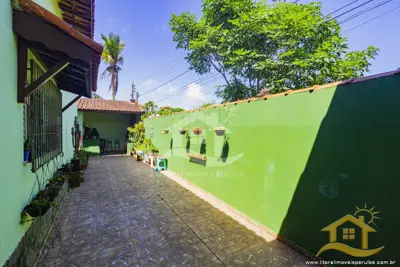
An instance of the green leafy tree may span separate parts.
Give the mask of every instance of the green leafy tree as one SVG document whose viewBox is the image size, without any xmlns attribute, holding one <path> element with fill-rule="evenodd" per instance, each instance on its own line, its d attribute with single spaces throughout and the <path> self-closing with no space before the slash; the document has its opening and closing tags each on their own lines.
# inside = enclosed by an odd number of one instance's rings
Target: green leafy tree
<svg viewBox="0 0 400 267">
<path fill-rule="evenodd" d="M 107 73 L 110 78 L 110 82 L 109 91 L 111 91 L 113 100 L 115 100 L 115 97 L 118 91 L 119 76 L 119 72 L 123 69 L 121 67 L 123 64 L 124 59 L 122 53 L 126 45 L 120 40 L 120 36 L 110 32 L 109 36 L 101 35 L 104 43 L 103 45 L 104 47 L 102 54 L 102 60 L 107 66 L 103 73 L 101 77 L 104 78 Z"/>
<path fill-rule="evenodd" d="M 215 105 L 217 103 L 215 101 L 211 101 L 206 103 L 205 103 L 200 106 L 200 108 L 206 108 L 206 107 Z"/>
<path fill-rule="evenodd" d="M 134 144 L 135 147 L 143 143 L 144 142 L 145 134 L 145 128 L 143 122 L 139 121 L 141 122 L 139 122 L 132 126 L 127 128 L 128 132 L 128 137 L 130 142 Z"/>
<path fill-rule="evenodd" d="M 154 146 L 150 137 L 145 137 L 145 130 L 144 123 L 142 122 L 138 122 L 138 123 L 132 126 L 127 128 L 128 132 L 129 142 L 133 143 L 134 147 L 136 150 L 140 150 L 147 153 L 148 152 L 157 151 L 158 149 Z"/>
<path fill-rule="evenodd" d="M 177 112 L 181 112 L 185 110 L 184 109 L 179 107 L 175 108 L 167 106 L 163 106 L 165 107 L 160 107 L 160 108 L 156 113 L 156 114 L 161 115 L 166 115 Z"/>
<path fill-rule="evenodd" d="M 341 28 L 336 20 L 330 20 L 321 13 L 321 3 L 313 2 L 306 4 L 296 4 L 289 2 L 279 2 L 269 5 L 264 2 L 255 3 L 250 0 L 203 0 L 202 18 L 198 19 L 195 15 L 185 12 L 179 15 L 173 14 L 169 23 L 174 34 L 173 39 L 177 44 L 177 48 L 187 51 L 185 58 L 189 64 L 191 69 L 202 75 L 208 73 L 214 69 L 223 76 L 225 83 L 217 88 L 216 95 L 226 101 L 231 101 L 255 96 L 264 88 L 269 88 L 274 93 L 292 89 L 304 88 L 318 84 L 322 84 L 354 77 L 361 77 L 369 71 L 370 61 L 378 54 L 378 49 L 371 46 L 361 51 L 349 51 L 346 38 L 342 37 Z"/>
<path fill-rule="evenodd" d="M 144 119 L 149 117 L 155 114 L 158 107 L 154 102 L 155 101 L 147 101 L 143 106 L 143 108 L 145 112 L 145 114 L 143 114 L 141 118 Z"/>
</svg>

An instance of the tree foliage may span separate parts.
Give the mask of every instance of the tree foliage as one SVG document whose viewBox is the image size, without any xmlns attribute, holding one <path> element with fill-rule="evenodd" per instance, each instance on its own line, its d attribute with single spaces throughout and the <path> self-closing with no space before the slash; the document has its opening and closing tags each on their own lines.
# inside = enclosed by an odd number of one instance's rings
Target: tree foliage
<svg viewBox="0 0 400 267">
<path fill-rule="evenodd" d="M 217 103 L 215 101 L 212 101 L 205 103 L 200 106 L 200 108 L 204 108 L 215 105 Z"/>
<path fill-rule="evenodd" d="M 128 137 L 130 142 L 134 144 L 134 146 L 138 145 L 142 143 L 143 143 L 145 136 L 145 130 L 144 123 L 140 121 L 141 122 L 139 122 L 132 126 L 127 128 L 128 132 Z"/>
<path fill-rule="evenodd" d="M 155 101 L 147 101 L 143 106 L 143 108 L 145 112 L 146 113 L 142 115 L 142 119 L 148 118 L 149 117 L 155 114 L 156 111 L 158 107 L 154 102 Z"/>
<path fill-rule="evenodd" d="M 147 153 L 148 152 L 159 150 L 153 145 L 151 138 L 149 137 L 145 137 L 145 130 L 144 123 L 142 122 L 138 122 L 138 123 L 132 126 L 127 128 L 128 132 L 129 141 L 131 142 L 136 150 L 140 150 Z"/>
<path fill-rule="evenodd" d="M 165 107 L 160 107 L 160 108 L 156 113 L 156 114 L 161 115 L 166 115 L 171 114 L 176 112 L 180 112 L 184 111 L 184 109 L 179 107 L 175 108 L 167 106 L 163 106 Z"/>
<path fill-rule="evenodd" d="M 167 115 L 172 113 L 184 111 L 184 109 L 179 107 L 176 108 L 168 106 L 164 106 L 159 108 L 158 107 L 154 102 L 155 101 L 147 101 L 143 106 L 143 108 L 145 112 L 146 113 L 142 115 L 142 119 L 157 115 Z"/>
<path fill-rule="evenodd" d="M 118 91 L 119 76 L 119 72 L 123 69 L 121 67 L 123 64 L 124 59 L 122 53 L 126 45 L 120 40 L 120 36 L 110 32 L 109 36 L 101 35 L 104 43 L 103 45 L 104 47 L 102 54 L 102 59 L 107 66 L 103 73 L 102 73 L 101 77 L 104 78 L 107 73 L 110 78 L 110 82 L 109 91 L 111 91 L 113 100 L 115 100 L 115 97 Z"/>
<path fill-rule="evenodd" d="M 177 48 L 187 51 L 185 58 L 193 70 L 200 75 L 209 73 L 213 68 L 224 77 L 225 83 L 217 88 L 216 95 L 226 101 L 231 101 L 255 96 L 264 88 L 270 88 L 272 94 L 290 89 L 296 89 L 356 77 L 360 77 L 369 71 L 370 61 L 378 54 L 378 49 L 371 46 L 361 51 L 349 51 L 346 38 L 342 37 L 341 29 L 336 20 L 328 21 L 321 12 L 321 2 L 311 2 L 307 4 L 299 4 L 281 2 L 270 5 L 261 2 L 255 3 L 250 0 L 203 0 L 202 18 L 198 19 L 195 15 L 187 12 L 177 15 L 173 14 L 169 23 L 174 34 L 173 39 L 177 44 Z"/>
</svg>

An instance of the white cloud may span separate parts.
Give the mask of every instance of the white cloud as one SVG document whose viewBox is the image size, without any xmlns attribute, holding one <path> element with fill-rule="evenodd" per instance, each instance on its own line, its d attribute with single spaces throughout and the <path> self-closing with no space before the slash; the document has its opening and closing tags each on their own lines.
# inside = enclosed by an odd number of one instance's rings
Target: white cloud
<svg viewBox="0 0 400 267">
<path fill-rule="evenodd" d="M 150 79 L 147 80 L 141 83 L 141 85 L 146 86 L 150 85 L 154 83 L 154 80 Z"/>
<path fill-rule="evenodd" d="M 199 84 L 193 83 L 189 85 L 186 95 L 189 99 L 195 102 L 200 102 L 202 103 L 206 101 L 206 99 L 202 88 Z"/>
</svg>

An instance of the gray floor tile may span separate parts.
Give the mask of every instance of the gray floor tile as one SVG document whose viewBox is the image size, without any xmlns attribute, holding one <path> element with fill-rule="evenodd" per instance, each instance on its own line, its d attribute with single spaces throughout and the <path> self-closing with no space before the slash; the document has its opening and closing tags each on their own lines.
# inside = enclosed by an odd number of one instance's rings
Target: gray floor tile
<svg viewBox="0 0 400 267">
<path fill-rule="evenodd" d="M 74 189 L 66 195 L 53 229 L 45 245 L 38 266 L 77 266 L 81 267 L 110 266 L 211 266 L 304 266 L 305 258 L 277 241 L 268 243 L 235 221 L 171 180 L 129 157 L 95 157 L 90 159 L 89 167 L 85 172 L 85 180 L 79 188 Z"/>
</svg>

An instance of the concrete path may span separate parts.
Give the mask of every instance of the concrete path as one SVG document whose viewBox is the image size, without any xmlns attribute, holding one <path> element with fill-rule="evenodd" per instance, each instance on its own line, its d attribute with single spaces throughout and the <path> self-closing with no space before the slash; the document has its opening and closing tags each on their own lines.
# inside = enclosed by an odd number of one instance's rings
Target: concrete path
<svg viewBox="0 0 400 267">
<path fill-rule="evenodd" d="M 304 263 L 307 259 L 278 241 L 267 242 L 173 181 L 141 163 L 136 162 L 130 157 L 109 156 L 105 157 L 91 158 L 89 166 L 85 173 L 85 181 L 80 187 L 67 194 L 39 261 L 38 266 L 200 266 L 247 266 L 289 267 L 311 266 Z"/>
</svg>

